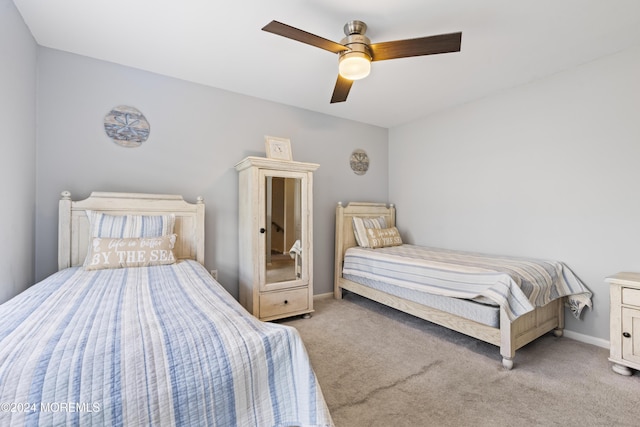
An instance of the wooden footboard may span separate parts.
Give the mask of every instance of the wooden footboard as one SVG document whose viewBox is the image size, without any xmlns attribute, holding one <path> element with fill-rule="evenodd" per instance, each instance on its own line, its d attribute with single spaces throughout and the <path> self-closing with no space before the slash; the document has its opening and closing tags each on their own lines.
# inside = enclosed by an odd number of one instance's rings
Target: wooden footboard
<svg viewBox="0 0 640 427">
<path fill-rule="evenodd" d="M 553 330 L 556 336 L 561 336 L 564 325 L 564 298 L 559 298 L 542 307 L 538 307 L 534 310 L 519 317 L 511 323 L 508 318 L 505 312 L 501 309 L 500 322 L 500 333 L 501 337 L 500 348 L 500 352 L 503 357 L 503 365 L 508 369 L 512 368 L 516 350 L 531 342 L 541 336 Z"/>
<path fill-rule="evenodd" d="M 340 202 L 336 209 L 336 229 L 334 298 L 342 299 L 342 291 L 346 290 L 423 319 L 440 325 L 499 347 L 503 365 L 507 370 L 512 368 L 516 350 L 554 329 L 557 336 L 561 336 L 564 325 L 564 298 L 555 300 L 546 305 L 519 317 L 512 323 L 502 308 L 499 328 L 486 325 L 374 289 L 346 279 L 342 277 L 342 267 L 346 250 L 356 245 L 352 224 L 353 216 L 370 217 L 384 216 L 388 226 L 395 226 L 395 209 L 393 205 L 388 206 L 378 203 L 350 203 L 345 209 Z"/>
</svg>

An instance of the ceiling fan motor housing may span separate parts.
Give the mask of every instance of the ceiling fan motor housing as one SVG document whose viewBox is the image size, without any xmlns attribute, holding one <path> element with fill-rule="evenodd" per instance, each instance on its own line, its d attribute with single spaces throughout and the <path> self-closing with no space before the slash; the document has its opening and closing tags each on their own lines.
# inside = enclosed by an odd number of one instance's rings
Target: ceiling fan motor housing
<svg viewBox="0 0 640 427">
<path fill-rule="evenodd" d="M 340 56 L 348 55 L 354 52 L 358 52 L 366 54 L 371 61 L 372 55 L 371 50 L 369 46 L 370 42 L 369 38 L 363 35 L 357 34 L 348 36 L 341 40 L 340 44 L 342 44 L 350 49 L 339 53 Z"/>
<path fill-rule="evenodd" d="M 367 25 L 361 21 L 354 20 L 346 23 L 343 29 L 346 37 L 342 39 L 340 43 L 350 49 L 339 53 L 340 57 L 355 52 L 359 52 L 368 56 L 371 61 L 372 55 L 370 47 L 370 39 L 364 35 L 367 29 Z"/>
</svg>

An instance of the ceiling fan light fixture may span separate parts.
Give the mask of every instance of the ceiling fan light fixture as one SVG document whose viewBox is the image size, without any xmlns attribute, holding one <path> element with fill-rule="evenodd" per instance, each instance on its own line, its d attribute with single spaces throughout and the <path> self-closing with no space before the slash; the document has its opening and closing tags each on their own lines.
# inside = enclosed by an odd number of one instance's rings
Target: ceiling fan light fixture
<svg viewBox="0 0 640 427">
<path fill-rule="evenodd" d="M 344 78 L 351 80 L 357 80 L 365 78 L 370 74 L 371 66 L 371 58 L 366 53 L 355 51 L 351 51 L 340 55 L 339 61 L 339 74 Z"/>
</svg>

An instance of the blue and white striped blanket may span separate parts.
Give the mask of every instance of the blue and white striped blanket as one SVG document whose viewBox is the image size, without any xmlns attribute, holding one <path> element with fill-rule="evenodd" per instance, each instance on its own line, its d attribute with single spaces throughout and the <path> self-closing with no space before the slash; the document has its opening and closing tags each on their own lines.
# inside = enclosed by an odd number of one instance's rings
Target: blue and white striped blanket
<svg viewBox="0 0 640 427">
<path fill-rule="evenodd" d="M 516 318 L 532 310 L 537 306 L 543 306 L 557 298 L 567 296 L 568 304 L 576 318 L 585 306 L 591 307 L 591 293 L 579 279 L 562 262 L 525 258 L 489 255 L 471 252 L 457 251 L 404 244 L 400 246 L 375 249 L 356 247 L 347 249 L 344 260 L 343 274 L 363 278 L 377 280 L 398 286 L 444 296 L 469 299 L 480 299 L 485 298 L 503 307 L 511 320 Z"/>
<path fill-rule="evenodd" d="M 250 315 L 196 261 L 183 261 L 175 265 L 90 271 L 75 267 L 58 272 L 0 306 L 0 425 L 157 426 L 328 426 L 333 425 L 306 351 L 296 330 L 287 326 L 261 322 Z"/>
</svg>

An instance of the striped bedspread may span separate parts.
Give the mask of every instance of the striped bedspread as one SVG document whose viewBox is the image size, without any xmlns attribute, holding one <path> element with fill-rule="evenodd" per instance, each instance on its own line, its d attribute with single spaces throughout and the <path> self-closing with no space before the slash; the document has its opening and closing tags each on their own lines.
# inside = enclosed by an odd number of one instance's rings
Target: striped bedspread
<svg viewBox="0 0 640 427">
<path fill-rule="evenodd" d="M 400 246 L 375 249 L 357 247 L 349 248 L 346 252 L 342 274 L 382 281 L 394 285 L 444 296 L 469 299 L 487 299 L 503 307 L 511 320 L 533 310 L 535 306 L 543 306 L 557 298 L 567 296 L 568 305 L 577 318 L 585 306 L 591 307 L 591 293 L 579 279 L 561 262 L 483 254 L 426 247 L 405 244 Z"/>
<path fill-rule="evenodd" d="M 73 267 L 60 271 L 0 306 L 0 425 L 155 426 L 328 426 L 333 425 L 306 351 L 296 330 L 287 326 L 261 322 L 250 315 L 196 261 L 183 261 L 174 265 L 140 268 L 88 271 Z"/>
</svg>

